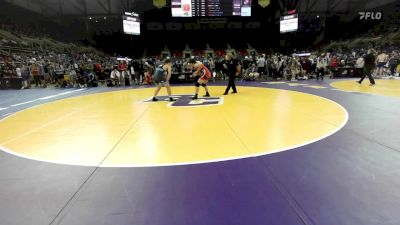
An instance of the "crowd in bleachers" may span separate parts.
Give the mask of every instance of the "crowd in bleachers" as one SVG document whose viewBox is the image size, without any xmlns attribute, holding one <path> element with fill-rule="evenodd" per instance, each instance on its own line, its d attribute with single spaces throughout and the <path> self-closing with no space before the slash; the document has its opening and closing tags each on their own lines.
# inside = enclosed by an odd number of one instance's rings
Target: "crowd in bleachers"
<svg viewBox="0 0 400 225">
<path fill-rule="evenodd" d="M 22 88 L 45 87 L 52 84 L 56 87 L 96 87 L 99 82 L 108 86 L 118 86 L 152 84 L 152 74 L 154 70 L 162 61 L 158 58 L 151 58 L 131 60 L 123 59 L 118 60 L 114 57 L 91 54 L 82 54 L 47 52 L 36 52 L 28 53 L 14 53 L 10 54 L 0 53 L 0 77 L 22 78 L 23 82 Z M 241 79 L 250 81 L 264 79 L 280 79 L 291 80 L 317 78 L 323 79 L 325 75 L 334 73 L 336 69 L 345 67 L 360 68 L 364 66 L 363 57 L 367 51 L 363 49 L 354 49 L 348 51 L 326 52 L 303 54 L 283 55 L 278 53 L 269 55 L 264 54 L 240 56 L 236 57 L 242 66 L 242 72 Z M 173 75 L 177 78 L 184 76 L 183 80 L 187 81 L 193 71 L 193 65 L 195 61 L 202 61 L 213 73 L 214 80 L 226 80 L 222 67 L 223 57 L 211 57 L 193 56 L 189 59 L 177 58 L 172 58 L 173 66 Z M 399 68 L 399 55 L 396 49 L 378 50 L 376 54 L 376 76 L 398 76 Z"/>
<path fill-rule="evenodd" d="M 22 80 L 22 88 L 45 87 L 52 85 L 63 88 L 70 87 L 80 88 L 85 87 L 96 87 L 99 83 L 109 86 L 142 85 L 152 84 L 152 73 L 162 60 L 161 56 L 148 57 L 139 59 L 133 59 L 112 57 L 94 49 L 59 42 L 49 39 L 25 37 L 22 31 L 17 35 L 5 30 L 0 29 L 0 78 L 18 78 Z M 326 74 L 332 75 L 340 68 L 350 67 L 361 69 L 364 65 L 363 59 L 368 48 L 340 47 L 330 49 L 285 55 L 279 53 L 250 51 L 230 49 L 234 54 L 242 67 L 241 79 L 250 81 L 264 79 L 280 79 L 291 80 L 316 78 L 323 79 Z M 225 50 L 221 48 L 206 56 L 203 50 L 192 50 L 192 54 L 185 54 L 186 58 L 175 54 L 170 56 L 173 64 L 173 74 L 175 78 L 188 81 L 193 71 L 193 62 L 200 61 L 213 72 L 213 79 L 225 80 L 226 76 L 223 72 L 222 66 Z M 375 52 L 376 58 L 376 76 L 398 76 L 399 70 L 399 47 L 394 45 L 377 48 Z M 179 50 L 174 50 L 176 54 Z"/>
<path fill-rule="evenodd" d="M 72 87 L 95 86 L 94 81 L 96 80 L 94 72 L 96 71 L 93 67 L 97 64 L 101 63 L 105 65 L 111 62 L 107 61 L 108 57 L 104 57 L 89 53 L 79 54 L 60 52 L 47 51 L 22 52 L 15 52 L 9 53 L 4 51 L 0 53 L 0 74 L 1 78 L 20 78 L 23 80 L 23 84 L 22 88 L 41 87 L 46 87 L 50 84 L 53 84 L 57 87 Z"/>
</svg>

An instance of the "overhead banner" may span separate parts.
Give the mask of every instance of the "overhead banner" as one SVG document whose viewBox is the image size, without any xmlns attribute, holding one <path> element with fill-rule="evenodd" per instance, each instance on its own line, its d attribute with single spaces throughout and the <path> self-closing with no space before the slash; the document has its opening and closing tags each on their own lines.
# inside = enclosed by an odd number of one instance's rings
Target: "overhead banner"
<svg viewBox="0 0 400 225">
<path fill-rule="evenodd" d="M 264 8 L 268 6 L 270 4 L 270 0 L 258 0 L 258 4 L 262 7 Z"/>
<path fill-rule="evenodd" d="M 158 8 L 161 8 L 166 6 L 166 0 L 153 0 L 153 5 Z"/>
</svg>

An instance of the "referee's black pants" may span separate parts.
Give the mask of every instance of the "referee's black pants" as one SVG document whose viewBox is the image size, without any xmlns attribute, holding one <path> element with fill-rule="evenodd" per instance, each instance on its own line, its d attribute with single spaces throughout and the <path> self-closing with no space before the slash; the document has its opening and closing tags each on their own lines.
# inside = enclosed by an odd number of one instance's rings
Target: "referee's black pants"
<svg viewBox="0 0 400 225">
<path fill-rule="evenodd" d="M 235 77 L 236 79 L 235 75 L 231 76 L 233 75 L 229 75 L 229 80 L 228 85 L 226 89 L 224 94 L 228 94 L 229 91 L 232 86 L 232 89 L 235 94 L 237 91 L 235 83 Z"/>
<path fill-rule="evenodd" d="M 361 83 L 362 83 L 362 82 L 366 77 L 367 76 L 368 76 L 370 83 L 371 84 L 375 84 L 375 81 L 373 77 L 372 78 L 372 73 L 374 69 L 374 67 L 365 66 L 364 69 L 363 74 L 361 78 L 358 82 Z"/>
</svg>

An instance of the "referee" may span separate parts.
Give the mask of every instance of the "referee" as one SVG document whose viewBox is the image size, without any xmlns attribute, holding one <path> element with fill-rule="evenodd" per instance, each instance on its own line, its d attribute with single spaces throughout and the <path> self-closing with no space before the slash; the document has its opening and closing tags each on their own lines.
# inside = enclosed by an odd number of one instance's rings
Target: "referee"
<svg viewBox="0 0 400 225">
<path fill-rule="evenodd" d="M 375 52 L 374 49 L 370 48 L 370 50 L 369 48 L 367 54 L 364 58 L 365 65 L 364 66 L 363 74 L 361 78 L 357 83 L 361 84 L 366 77 L 368 76 L 370 82 L 370 86 L 374 86 L 375 85 L 375 81 L 372 75 L 372 73 L 375 68 L 375 64 L 376 58 L 374 52 Z"/>
<path fill-rule="evenodd" d="M 229 79 L 228 85 L 225 91 L 224 95 L 227 95 L 231 87 L 232 87 L 232 93 L 237 93 L 237 91 L 235 83 L 235 78 L 240 75 L 241 67 L 239 63 L 235 58 L 234 60 L 232 53 L 227 53 L 225 57 L 225 61 L 223 63 L 223 69 Z"/>
</svg>

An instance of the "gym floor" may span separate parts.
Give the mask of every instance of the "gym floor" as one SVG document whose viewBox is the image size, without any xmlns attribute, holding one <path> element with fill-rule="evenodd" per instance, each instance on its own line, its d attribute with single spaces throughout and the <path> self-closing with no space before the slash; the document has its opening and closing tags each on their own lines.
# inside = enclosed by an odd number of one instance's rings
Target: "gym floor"
<svg viewBox="0 0 400 225">
<path fill-rule="evenodd" d="M 102 224 L 169 225 L 232 225 L 236 224 L 311 225 L 394 225 L 400 224 L 400 180 L 396 179 L 400 174 L 400 140 L 398 136 L 400 124 L 400 80 L 377 80 L 377 86 L 369 86 L 366 80 L 361 86 L 353 80 L 337 80 L 286 82 L 238 82 L 238 94 L 223 95 L 225 82 L 210 83 L 211 97 L 190 101 L 195 88 L 190 84 L 173 86 L 174 104 L 166 101 L 166 91 L 162 90 L 158 102 L 151 102 L 154 87 L 125 88 L 59 89 L 1 90 L 0 95 L 0 170 L 0 225 L 37 225 L 52 224 L 75 225 Z"/>
</svg>

